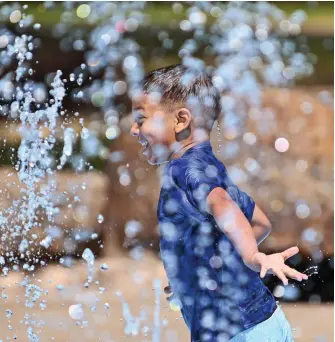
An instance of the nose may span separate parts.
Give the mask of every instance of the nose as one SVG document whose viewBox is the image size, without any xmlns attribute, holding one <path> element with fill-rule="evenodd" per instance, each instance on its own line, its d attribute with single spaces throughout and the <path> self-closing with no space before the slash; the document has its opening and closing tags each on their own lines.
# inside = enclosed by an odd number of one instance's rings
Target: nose
<svg viewBox="0 0 335 342">
<path fill-rule="evenodd" d="M 138 136 L 139 135 L 139 131 L 138 126 L 136 123 L 133 123 L 130 130 L 130 134 L 134 136 Z"/>
</svg>

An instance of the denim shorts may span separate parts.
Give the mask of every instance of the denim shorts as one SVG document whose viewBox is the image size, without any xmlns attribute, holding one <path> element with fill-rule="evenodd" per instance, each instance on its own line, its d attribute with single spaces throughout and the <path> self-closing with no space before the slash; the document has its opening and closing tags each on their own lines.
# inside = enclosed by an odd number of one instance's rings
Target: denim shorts
<svg viewBox="0 0 335 342">
<path fill-rule="evenodd" d="M 292 334 L 292 329 L 284 313 L 278 305 L 277 308 L 270 318 L 248 329 L 241 332 L 228 341 L 230 342 L 294 342 Z"/>
</svg>

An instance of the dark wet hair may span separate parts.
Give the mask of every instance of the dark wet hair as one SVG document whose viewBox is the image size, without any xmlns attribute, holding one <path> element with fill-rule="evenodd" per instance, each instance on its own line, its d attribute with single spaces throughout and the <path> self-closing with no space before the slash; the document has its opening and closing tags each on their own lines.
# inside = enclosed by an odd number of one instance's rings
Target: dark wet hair
<svg viewBox="0 0 335 342">
<path fill-rule="evenodd" d="M 177 64 L 153 70 L 146 74 L 142 82 L 142 89 L 144 93 L 149 94 L 153 92 L 157 92 L 161 94 L 160 104 L 169 107 L 170 110 L 179 106 L 185 106 L 191 111 L 192 115 L 195 119 L 195 123 L 196 127 L 201 127 L 211 131 L 214 121 L 218 119 L 221 113 L 220 94 L 218 90 L 213 84 L 211 76 L 207 72 L 197 69 L 191 69 L 182 64 Z"/>
</svg>

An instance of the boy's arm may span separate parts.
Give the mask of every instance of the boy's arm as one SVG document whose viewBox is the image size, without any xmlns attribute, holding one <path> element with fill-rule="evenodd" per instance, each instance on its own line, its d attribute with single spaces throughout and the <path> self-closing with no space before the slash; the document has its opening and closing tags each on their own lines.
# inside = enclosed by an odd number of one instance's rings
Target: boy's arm
<svg viewBox="0 0 335 342">
<path fill-rule="evenodd" d="M 223 188 L 217 187 L 210 192 L 207 197 L 206 200 L 208 211 L 214 218 L 220 229 L 226 234 L 230 241 L 231 241 L 246 264 L 250 263 L 253 255 L 258 252 L 257 242 L 252 227 L 236 203 L 231 198 L 227 192 Z"/>
<path fill-rule="evenodd" d="M 282 281 L 286 286 L 288 282 L 286 276 L 300 281 L 304 279 L 308 279 L 308 276 L 297 271 L 289 267 L 285 264 L 286 260 L 297 253 L 300 250 L 296 247 L 290 248 L 280 253 L 276 253 L 267 255 L 258 251 L 257 243 L 251 226 L 246 218 L 238 206 L 230 197 L 226 191 L 220 187 L 216 187 L 210 192 L 206 198 L 207 211 L 213 216 L 220 229 L 225 233 L 236 249 L 246 266 L 257 272 L 261 272 L 261 277 L 264 277 L 266 273 L 270 268 Z"/>
<path fill-rule="evenodd" d="M 266 239 L 271 232 L 272 230 L 272 226 L 270 222 L 264 212 L 255 204 L 255 206 L 251 222 L 250 224 L 252 228 L 253 232 L 254 235 L 258 245 Z"/>
<path fill-rule="evenodd" d="M 252 228 L 254 236 L 257 242 L 257 245 L 264 241 L 271 232 L 272 231 L 272 227 L 270 222 L 264 212 L 255 204 L 254 207 L 252 216 L 250 224 Z M 224 196 L 228 198 L 229 200 L 233 201 L 230 195 L 223 189 L 222 189 L 224 192 Z"/>
</svg>

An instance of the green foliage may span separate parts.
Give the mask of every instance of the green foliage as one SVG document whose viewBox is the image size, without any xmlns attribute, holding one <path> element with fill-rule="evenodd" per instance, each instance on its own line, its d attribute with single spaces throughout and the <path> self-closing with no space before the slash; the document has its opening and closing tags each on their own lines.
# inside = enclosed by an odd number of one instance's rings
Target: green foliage
<svg viewBox="0 0 335 342">
<path fill-rule="evenodd" d="M 19 142 L 16 144 L 11 143 L 11 146 L 7 146 L 1 147 L 0 154 L 0 165 L 5 165 L 14 167 L 18 160 L 18 149 L 20 144 Z M 104 170 L 105 164 L 105 160 L 99 156 L 91 157 L 84 160 L 88 163 L 85 168 L 86 171 L 88 169 L 88 165 L 91 165 L 95 168 L 93 169 L 101 171 Z M 52 155 L 58 162 L 62 154 L 64 143 L 58 140 L 55 144 L 54 148 L 52 150 Z M 73 156 L 71 156 L 68 162 L 64 165 L 63 170 L 72 170 L 71 162 L 71 158 L 77 154 L 79 154 L 81 150 L 81 145 L 79 141 L 73 145 L 73 152 L 74 150 Z M 107 142 L 102 138 L 99 139 L 104 143 L 104 146 L 107 146 Z"/>
<path fill-rule="evenodd" d="M 334 19 L 333 1 L 318 2 L 316 6 L 306 1 L 295 1 L 291 2 L 273 1 L 273 3 L 288 15 L 299 9 L 304 10 L 308 16 L 305 28 L 309 27 L 309 32 L 311 32 L 310 28 L 311 24 L 317 32 L 318 24 L 327 25 L 330 34 L 333 33 Z M 172 9 L 172 3 L 165 1 L 160 1 L 156 2 L 149 2 L 143 12 L 151 17 L 151 21 L 152 25 L 161 27 L 163 29 L 168 29 L 173 19 L 178 20 L 178 21 L 185 17 L 187 8 L 184 3 L 182 3 L 184 7 L 181 13 L 174 13 Z M 29 6 L 27 13 L 34 15 L 35 21 L 41 24 L 45 28 L 49 28 L 60 22 L 61 16 L 65 9 L 62 2 L 55 2 L 53 7 L 50 9 L 46 9 L 43 2 L 28 2 Z M 86 19 L 82 19 L 77 16 L 76 15 L 74 20 L 71 24 L 75 26 L 83 26 L 89 27 L 90 25 Z M 208 25 L 214 22 L 214 17 L 208 17 Z M 78 2 L 78 6 L 74 7 L 76 8 L 86 2 Z"/>
</svg>

